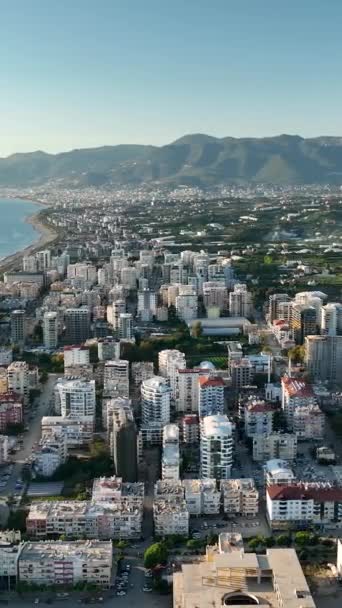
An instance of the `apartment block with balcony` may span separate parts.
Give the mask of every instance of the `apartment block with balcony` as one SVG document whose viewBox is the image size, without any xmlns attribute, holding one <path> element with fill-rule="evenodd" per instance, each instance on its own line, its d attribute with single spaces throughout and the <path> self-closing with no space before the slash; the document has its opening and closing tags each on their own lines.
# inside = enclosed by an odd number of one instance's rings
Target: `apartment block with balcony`
<svg viewBox="0 0 342 608">
<path fill-rule="evenodd" d="M 252 478 L 245 478 L 241 479 L 224 480 L 220 482 L 223 509 L 224 513 L 233 516 L 254 517 L 257 515 L 259 508 L 259 493 Z"/>
</svg>

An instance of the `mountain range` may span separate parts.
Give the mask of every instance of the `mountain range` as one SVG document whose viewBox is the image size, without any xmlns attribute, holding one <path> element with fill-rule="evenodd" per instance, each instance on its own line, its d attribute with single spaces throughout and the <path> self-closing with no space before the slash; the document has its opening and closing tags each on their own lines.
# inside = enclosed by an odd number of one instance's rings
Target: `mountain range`
<svg viewBox="0 0 342 608">
<path fill-rule="evenodd" d="M 202 134 L 185 135 L 171 144 L 159 147 L 147 145 L 121 145 L 84 149 L 78 149 L 53 155 L 39 151 L 30 153 L 19 153 L 0 159 L 0 187 L 22 187 L 40 185 L 53 181 L 66 186 L 138 185 L 144 183 L 157 183 L 171 186 L 188 185 L 207 187 L 228 183 L 307 184 L 342 184 L 342 137 L 329 137 L 303 138 L 299 136 L 285 135 L 263 138 L 218 138 Z"/>
</svg>

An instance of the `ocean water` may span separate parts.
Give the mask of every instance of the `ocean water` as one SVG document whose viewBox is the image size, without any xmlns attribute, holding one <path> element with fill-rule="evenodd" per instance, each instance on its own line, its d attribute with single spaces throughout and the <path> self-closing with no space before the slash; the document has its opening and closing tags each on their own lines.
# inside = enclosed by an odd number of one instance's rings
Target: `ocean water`
<svg viewBox="0 0 342 608">
<path fill-rule="evenodd" d="M 0 199 L 0 260 L 7 256 L 12 254 L 30 245 L 39 238 L 39 233 L 31 224 L 25 223 L 26 218 L 38 212 L 42 207 L 34 202 L 15 199 Z"/>
</svg>

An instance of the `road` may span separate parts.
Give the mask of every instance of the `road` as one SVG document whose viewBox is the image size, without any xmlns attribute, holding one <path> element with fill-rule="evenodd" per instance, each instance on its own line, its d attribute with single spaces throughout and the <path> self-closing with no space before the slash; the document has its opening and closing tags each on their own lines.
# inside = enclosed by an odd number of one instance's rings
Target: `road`
<svg viewBox="0 0 342 608">
<path fill-rule="evenodd" d="M 28 432 L 24 432 L 24 443 L 20 450 L 13 455 L 12 458 L 14 465 L 12 473 L 6 487 L 0 492 L 0 496 L 9 496 L 19 492 L 15 491 L 15 486 L 16 480 L 20 478 L 25 460 L 30 457 L 34 444 L 39 441 L 41 434 L 41 419 L 50 412 L 52 395 L 54 387 L 58 374 L 49 374 L 48 380 L 42 387 L 40 396 L 37 398 L 38 406 L 34 411 L 34 417 L 28 424 L 29 428 Z"/>
</svg>

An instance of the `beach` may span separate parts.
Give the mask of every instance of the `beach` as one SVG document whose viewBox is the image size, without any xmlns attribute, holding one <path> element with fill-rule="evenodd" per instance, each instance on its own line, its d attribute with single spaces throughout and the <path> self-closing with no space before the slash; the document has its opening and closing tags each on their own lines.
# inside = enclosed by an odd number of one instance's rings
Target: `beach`
<svg viewBox="0 0 342 608">
<path fill-rule="evenodd" d="M 30 224 L 39 234 L 38 239 L 34 241 L 29 245 L 24 248 L 13 253 L 5 257 L 0 260 L 0 272 L 2 273 L 14 268 L 17 269 L 21 268 L 21 261 L 23 257 L 31 254 L 45 247 L 55 241 L 57 237 L 57 233 L 48 227 L 39 219 L 39 212 L 25 218 L 25 222 Z M 46 208 L 46 205 L 37 201 L 30 201 L 40 205 Z"/>
</svg>

